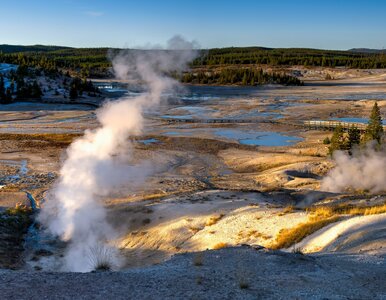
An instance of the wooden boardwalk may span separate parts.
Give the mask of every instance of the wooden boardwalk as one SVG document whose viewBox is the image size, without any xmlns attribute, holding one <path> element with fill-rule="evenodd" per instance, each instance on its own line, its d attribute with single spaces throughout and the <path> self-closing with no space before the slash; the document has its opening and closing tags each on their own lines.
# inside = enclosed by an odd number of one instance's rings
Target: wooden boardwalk
<svg viewBox="0 0 386 300">
<path fill-rule="evenodd" d="M 251 123 L 280 123 L 278 122 L 273 120 L 245 119 L 190 119 L 170 118 L 162 118 L 164 122 L 165 121 L 169 123 L 202 123 L 206 124 L 217 123 L 230 124 Z"/>
<path fill-rule="evenodd" d="M 249 119 L 197 119 L 165 118 L 162 119 L 170 124 L 175 123 L 196 123 L 213 124 L 211 123 L 223 124 L 260 123 L 283 124 L 294 126 L 299 126 L 304 127 L 309 129 L 322 130 L 328 130 L 333 131 L 337 126 L 342 126 L 343 130 L 347 131 L 354 126 L 358 128 L 362 132 L 366 132 L 367 123 L 348 122 L 334 121 L 312 120 L 302 121 L 294 123 L 295 122 L 285 122 L 273 120 Z M 383 126 L 385 131 L 386 133 L 386 126 Z"/>
<path fill-rule="evenodd" d="M 354 126 L 358 128 L 361 132 L 365 132 L 367 127 L 367 123 L 351 122 L 334 121 L 314 120 L 300 121 L 295 123 L 293 122 L 286 122 L 273 120 L 245 119 L 191 119 L 169 118 L 163 118 L 163 121 L 170 123 L 205 123 L 209 124 L 213 123 L 228 124 L 255 123 L 286 124 L 292 126 L 299 126 L 304 127 L 309 129 L 322 130 L 327 130 L 332 131 L 340 125 L 344 131 L 347 131 Z M 383 126 L 385 133 L 386 131 L 386 125 Z"/>
<path fill-rule="evenodd" d="M 305 121 L 303 122 L 304 126 L 311 129 L 326 130 L 334 130 L 337 126 L 342 126 L 343 130 L 347 131 L 348 130 L 354 126 L 358 128 L 361 132 L 365 132 L 366 130 L 367 124 L 365 123 L 349 122 L 333 121 L 313 120 L 308 120 L 310 121 Z M 384 130 L 386 130 L 386 126 L 383 126 Z"/>
</svg>

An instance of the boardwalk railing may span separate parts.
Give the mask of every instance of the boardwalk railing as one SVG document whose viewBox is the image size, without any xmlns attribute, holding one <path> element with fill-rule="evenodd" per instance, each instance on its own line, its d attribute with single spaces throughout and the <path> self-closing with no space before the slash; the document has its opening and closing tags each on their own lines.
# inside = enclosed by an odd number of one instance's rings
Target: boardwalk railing
<svg viewBox="0 0 386 300">
<path fill-rule="evenodd" d="M 309 128 L 312 129 L 333 130 L 337 127 L 340 126 L 344 129 L 342 130 L 347 130 L 353 127 L 354 126 L 360 130 L 361 131 L 366 131 L 367 124 L 365 123 L 350 122 L 330 121 L 314 120 L 310 120 L 308 121 L 304 121 L 304 125 Z M 386 130 L 386 126 L 382 126 L 385 128 Z"/>
<path fill-rule="evenodd" d="M 262 123 L 263 121 L 262 120 L 258 120 L 238 119 L 189 119 L 171 118 L 163 118 L 163 120 L 168 122 L 169 123 Z M 274 123 L 274 121 L 269 121 L 271 123 Z M 269 122 L 267 121 L 265 121 L 265 122 Z"/>
<path fill-rule="evenodd" d="M 303 126 L 310 129 L 327 130 L 333 130 L 340 125 L 346 131 L 354 126 L 358 128 L 361 132 L 365 132 L 368 125 L 364 123 L 348 122 L 334 121 L 312 120 L 304 121 L 301 123 L 294 123 L 290 122 L 285 123 L 274 120 L 248 119 L 192 119 L 170 118 L 163 118 L 163 120 L 169 123 L 233 123 L 237 124 L 244 123 L 268 123 L 277 124 L 275 123 L 287 124 L 293 126 Z M 386 133 L 386 126 L 383 127 Z"/>
</svg>

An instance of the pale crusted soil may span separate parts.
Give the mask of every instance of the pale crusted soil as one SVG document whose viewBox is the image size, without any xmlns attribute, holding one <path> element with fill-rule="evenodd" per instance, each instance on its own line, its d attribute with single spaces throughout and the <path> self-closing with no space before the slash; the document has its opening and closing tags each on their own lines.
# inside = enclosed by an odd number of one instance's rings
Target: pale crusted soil
<svg viewBox="0 0 386 300">
<path fill-rule="evenodd" d="M 385 269 L 384 258 L 374 257 L 327 255 L 315 256 L 278 252 L 269 252 L 246 247 L 238 247 L 205 252 L 197 260 L 194 253 L 179 255 L 163 264 L 141 269 L 132 269 L 126 272 L 66 273 L 59 273 L 0 271 L 0 286 L 2 299 L 386 299 L 386 286 L 384 281 Z M 194 265 L 194 261 L 202 261 L 202 266 Z"/>
</svg>

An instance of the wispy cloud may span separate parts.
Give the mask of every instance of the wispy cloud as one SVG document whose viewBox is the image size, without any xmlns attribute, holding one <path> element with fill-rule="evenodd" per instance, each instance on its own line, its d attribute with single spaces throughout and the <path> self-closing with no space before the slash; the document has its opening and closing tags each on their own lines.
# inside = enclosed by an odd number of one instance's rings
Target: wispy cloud
<svg viewBox="0 0 386 300">
<path fill-rule="evenodd" d="M 104 13 L 100 11 L 85 11 L 84 14 L 92 17 L 100 17 L 100 16 L 104 15 Z"/>
</svg>

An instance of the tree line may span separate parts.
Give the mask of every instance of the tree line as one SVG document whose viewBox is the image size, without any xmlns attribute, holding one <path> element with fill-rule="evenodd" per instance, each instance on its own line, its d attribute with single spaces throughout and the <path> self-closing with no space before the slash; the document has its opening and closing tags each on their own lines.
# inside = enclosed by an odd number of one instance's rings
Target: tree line
<svg viewBox="0 0 386 300">
<path fill-rule="evenodd" d="M 96 96 L 97 93 L 100 93 L 99 89 L 94 86 L 91 81 L 89 81 L 85 78 L 81 79 L 78 77 L 76 77 L 71 80 L 70 87 L 69 96 L 71 100 L 77 99 L 78 97 L 83 95 L 83 93 L 87 92 L 89 96 Z"/>
<path fill-rule="evenodd" d="M 12 82 L 11 86 L 6 88 L 5 87 L 5 83 L 4 78 L 1 74 L 0 76 L 0 103 L 3 104 L 11 103 L 12 101 L 12 93 L 11 89 L 14 89 L 14 82 Z"/>
<path fill-rule="evenodd" d="M 375 142 L 379 147 L 383 141 L 383 133 L 384 133 L 382 120 L 380 110 L 376 101 L 370 115 L 369 121 L 364 134 L 361 134 L 360 130 L 354 125 L 345 133 L 342 126 L 337 126 L 335 129 L 331 139 L 327 137 L 323 142 L 326 144 L 330 144 L 329 149 L 330 156 L 334 151 L 338 150 L 347 151 L 352 155 L 352 150 L 360 145 L 364 145 L 371 141 L 375 141 Z"/>
<path fill-rule="evenodd" d="M 281 66 L 296 66 L 294 65 L 329 67 L 368 68 L 386 68 L 386 52 L 346 51 L 291 48 L 236 47 L 231 47 L 229 48 L 215 48 L 207 50 L 200 50 L 198 56 L 191 64 L 192 69 L 201 67 L 218 65 L 219 66 L 235 66 L 258 65 Z M 25 65 L 43 70 L 48 74 L 54 75 L 64 69 L 72 72 L 76 72 L 80 77 L 106 77 L 111 76 L 111 63 L 109 56 L 120 51 L 120 49 L 106 48 L 73 48 L 49 46 L 20 46 L 0 45 L 0 62 L 3 62 L 20 65 Z"/>
<path fill-rule="evenodd" d="M 386 68 L 386 57 L 385 52 L 374 52 L 342 51 L 291 48 L 285 49 L 276 48 L 248 47 L 233 47 L 231 48 L 222 48 L 210 49 L 206 51 L 202 51 L 200 56 L 194 62 L 195 66 L 204 65 L 210 66 L 215 65 L 246 65 L 251 64 L 281 66 L 293 66 L 297 65 L 308 66 L 331 67 L 366 68 Z"/>
<path fill-rule="evenodd" d="M 10 103 L 15 99 L 41 99 L 43 92 L 38 82 L 38 76 L 46 75 L 39 69 L 31 68 L 24 64 L 19 66 L 15 71 L 10 71 L 7 76 L 10 82 L 9 86 L 5 88 L 5 79 L 1 73 L 0 76 L 0 104 L 6 104 Z M 63 88 L 67 87 L 69 91 L 69 98 L 72 100 L 76 99 L 85 93 L 89 96 L 95 96 L 100 93 L 99 89 L 94 86 L 92 82 L 85 77 L 82 79 L 78 77 L 73 77 L 67 72 L 57 80 L 62 80 Z M 55 95 L 59 95 L 57 90 Z"/>
<path fill-rule="evenodd" d="M 206 71 L 192 72 L 185 73 L 180 76 L 180 81 L 184 83 L 201 84 L 217 84 L 224 85 L 231 84 L 247 86 L 253 86 L 267 84 L 299 85 L 303 85 L 303 82 L 297 78 L 283 73 L 271 72 L 265 72 L 260 68 L 256 69 L 252 68 L 225 68 L 218 71 L 214 71 L 210 72 Z"/>
<path fill-rule="evenodd" d="M 16 99 L 26 99 L 24 98 L 40 99 L 43 93 L 36 79 L 31 81 L 26 81 L 25 78 L 27 76 L 35 76 L 34 71 L 23 68 L 18 68 L 16 72 L 12 71 L 10 72 L 8 77 L 10 81 L 9 87 L 5 87 L 5 82 L 4 77 L 0 74 L 0 104 L 7 104 L 12 102 L 14 98 L 13 95 L 16 95 Z"/>
<path fill-rule="evenodd" d="M 109 68 L 111 68 L 111 62 L 107 59 L 108 48 L 97 48 L 95 49 L 66 49 L 44 52 L 30 52 L 8 53 L 0 53 L 0 62 L 14 64 L 21 66 L 25 66 L 34 68 L 38 70 L 44 71 L 47 76 L 55 77 L 61 75 L 66 71 L 70 71 L 77 74 L 82 77 L 106 77 L 109 73 Z"/>
</svg>

